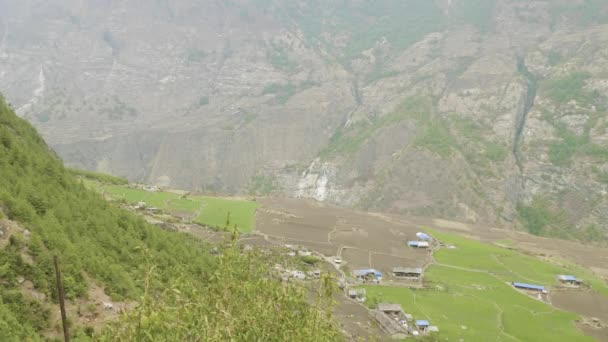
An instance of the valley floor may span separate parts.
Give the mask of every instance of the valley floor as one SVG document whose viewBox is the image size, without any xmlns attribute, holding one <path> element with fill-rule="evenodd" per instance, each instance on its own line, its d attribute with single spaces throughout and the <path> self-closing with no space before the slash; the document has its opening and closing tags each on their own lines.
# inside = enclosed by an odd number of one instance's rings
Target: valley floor
<svg viewBox="0 0 608 342">
<path fill-rule="evenodd" d="M 440 328 L 437 338 L 449 340 L 485 341 L 489 338 L 504 341 L 552 340 L 557 341 L 608 339 L 608 287 L 605 280 L 608 270 L 601 267 L 608 264 L 608 254 L 604 249 L 581 245 L 573 242 L 543 238 L 513 231 L 469 225 L 444 220 L 358 212 L 299 199 L 264 198 L 260 200 L 255 216 L 255 231 L 240 236 L 240 244 L 266 248 L 292 248 L 310 251 L 326 260 L 336 278 L 344 278 L 349 288 L 366 288 L 367 298 L 363 305 L 341 295 L 337 297 L 335 316 L 350 337 L 369 339 L 384 336 L 367 311 L 380 302 L 400 303 L 405 311 L 420 319 L 427 319 Z M 211 231 L 197 225 L 177 224 L 177 228 L 211 242 L 221 242 L 228 233 Z M 354 280 L 350 272 L 362 268 L 374 268 L 384 274 L 381 284 L 363 284 Z M 437 245 L 428 250 L 407 247 L 406 242 L 415 239 L 418 231 L 425 231 L 443 243 L 442 249 Z M 423 267 L 422 281 L 400 280 L 391 275 L 392 267 Z M 509 284 L 514 281 L 544 285 L 550 293 L 541 298 L 516 290 Z M 577 289 L 560 286 L 556 277 L 560 274 L 573 274 L 584 280 L 586 285 Z M 344 260 L 340 265 L 332 262 L 336 255 Z M 446 244 L 456 248 L 445 248 Z"/>
</svg>

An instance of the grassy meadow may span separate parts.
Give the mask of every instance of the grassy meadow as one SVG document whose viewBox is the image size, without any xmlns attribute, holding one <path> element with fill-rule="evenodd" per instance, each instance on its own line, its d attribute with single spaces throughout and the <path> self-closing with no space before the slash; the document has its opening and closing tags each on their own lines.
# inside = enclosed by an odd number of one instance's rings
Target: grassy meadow
<svg viewBox="0 0 608 342">
<path fill-rule="evenodd" d="M 135 204 L 139 202 L 144 202 L 149 206 L 155 207 L 172 214 L 187 215 L 191 216 L 193 222 L 220 227 L 225 227 L 228 213 L 230 213 L 230 227 L 236 225 L 241 232 L 250 232 L 254 229 L 255 211 L 259 205 L 255 202 L 245 200 L 196 195 L 189 195 L 185 196 L 176 193 L 160 191 L 147 191 L 139 189 L 130 188 L 125 185 L 104 184 L 95 181 L 85 180 L 86 185 L 116 200 L 124 200 L 128 203 Z"/>
<path fill-rule="evenodd" d="M 412 289 L 399 287 L 377 286 L 366 286 L 367 298 L 366 305 L 373 307 L 380 302 L 392 302 L 401 304 L 405 311 L 412 314 L 417 319 L 427 319 L 440 328 L 437 340 L 456 341 L 461 340 L 470 341 L 593 341 L 592 338 L 584 336 L 575 326 L 578 315 L 558 310 L 549 305 L 512 288 L 509 282 L 514 281 L 526 282 L 550 287 L 557 284 L 556 278 L 557 274 L 573 274 L 583 279 L 599 293 L 608 294 L 606 285 L 589 272 L 575 266 L 554 264 L 510 250 L 452 235 L 435 233 L 434 236 L 447 243 L 456 245 L 457 249 L 441 249 L 434 254 L 436 264 L 429 267 L 425 273 L 425 280 L 430 287 L 426 289 Z"/>
</svg>

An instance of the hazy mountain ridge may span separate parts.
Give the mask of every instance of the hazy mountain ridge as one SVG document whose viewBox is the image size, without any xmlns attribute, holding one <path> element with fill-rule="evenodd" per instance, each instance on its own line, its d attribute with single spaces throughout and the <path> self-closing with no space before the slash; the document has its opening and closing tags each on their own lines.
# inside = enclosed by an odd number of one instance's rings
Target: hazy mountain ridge
<svg viewBox="0 0 608 342">
<path fill-rule="evenodd" d="M 61 5 L 35 5 L 31 2 L 1 3 L 0 83 L 17 109 L 40 128 L 45 137 L 70 164 L 129 177 L 133 180 L 164 183 L 172 186 L 226 192 L 277 192 L 366 208 L 442 216 L 474 221 L 511 222 L 519 217 L 530 229 L 561 234 L 573 226 L 586 227 L 593 223 L 604 229 L 608 213 L 606 199 L 608 166 L 606 108 L 608 86 L 605 74 L 608 28 L 601 23 L 607 8 L 601 1 L 384 1 L 378 2 L 258 1 L 176 3 L 101 1 L 88 4 L 66 1 Z M 547 212 L 561 219 L 546 220 Z"/>
</svg>

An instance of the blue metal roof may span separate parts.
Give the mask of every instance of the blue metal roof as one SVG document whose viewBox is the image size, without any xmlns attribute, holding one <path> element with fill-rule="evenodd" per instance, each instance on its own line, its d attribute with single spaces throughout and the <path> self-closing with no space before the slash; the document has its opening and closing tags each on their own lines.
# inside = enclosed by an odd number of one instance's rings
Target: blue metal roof
<svg viewBox="0 0 608 342">
<path fill-rule="evenodd" d="M 574 276 L 570 275 L 560 275 L 559 274 L 558 279 L 566 281 L 575 281 L 579 280 Z"/>
<path fill-rule="evenodd" d="M 427 234 L 422 232 L 418 232 L 416 235 L 419 239 L 424 240 L 431 240 L 431 237 Z"/>
<path fill-rule="evenodd" d="M 544 291 L 545 289 L 545 287 L 544 286 L 529 284 L 517 282 L 513 282 L 512 285 L 518 288 L 520 288 L 536 290 Z"/>
<path fill-rule="evenodd" d="M 408 246 L 414 247 L 418 246 L 418 241 L 409 241 L 407 242 Z"/>
<path fill-rule="evenodd" d="M 416 320 L 416 326 L 429 326 L 430 324 L 428 320 Z"/>
</svg>

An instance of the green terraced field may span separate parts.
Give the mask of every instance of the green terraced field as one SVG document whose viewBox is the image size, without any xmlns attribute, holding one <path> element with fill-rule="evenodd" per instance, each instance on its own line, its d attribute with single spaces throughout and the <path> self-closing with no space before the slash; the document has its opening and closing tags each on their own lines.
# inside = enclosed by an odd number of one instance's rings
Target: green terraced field
<svg viewBox="0 0 608 342">
<path fill-rule="evenodd" d="M 236 225 L 241 232 L 249 232 L 253 230 L 255 222 L 255 211 L 259 205 L 256 202 L 207 196 L 190 196 L 184 197 L 178 194 L 167 192 L 158 191 L 154 192 L 130 188 L 126 186 L 118 185 L 108 185 L 93 181 L 85 180 L 84 184 L 89 187 L 103 193 L 116 200 L 124 200 L 128 203 L 133 204 L 140 202 L 145 202 L 148 206 L 152 206 L 170 213 L 189 214 L 193 217 L 193 221 L 200 223 L 218 227 L 225 227 L 228 213 L 230 213 L 230 229 Z"/>
<path fill-rule="evenodd" d="M 230 224 L 231 226 L 236 224 L 240 231 L 245 232 L 249 232 L 253 230 L 255 218 L 255 210 L 259 207 L 257 203 L 249 201 L 235 200 L 211 197 L 204 197 L 192 197 L 195 198 L 200 198 L 202 201 L 202 209 L 199 214 L 195 219 L 195 221 L 210 225 L 223 227 L 225 225 L 228 212 L 230 212 Z"/>
<path fill-rule="evenodd" d="M 608 290 L 605 284 L 587 271 L 575 266 L 557 266 L 545 261 L 510 250 L 452 235 L 434 233 L 433 235 L 445 242 L 456 245 L 457 249 L 441 249 L 434 254 L 437 264 L 429 267 L 424 275 L 430 289 L 411 289 L 400 287 L 374 286 L 366 286 L 368 306 L 373 307 L 379 302 L 389 302 L 400 303 L 406 312 L 411 313 L 417 319 L 427 319 L 440 328 L 440 333 L 435 337 L 439 340 L 457 341 L 461 339 L 468 341 L 593 341 L 591 337 L 584 336 L 575 326 L 576 314 L 562 311 L 511 288 L 510 281 L 521 281 L 550 286 L 556 284 L 556 275 L 565 273 L 577 275 L 586 281 L 598 292 L 606 294 Z"/>
</svg>

